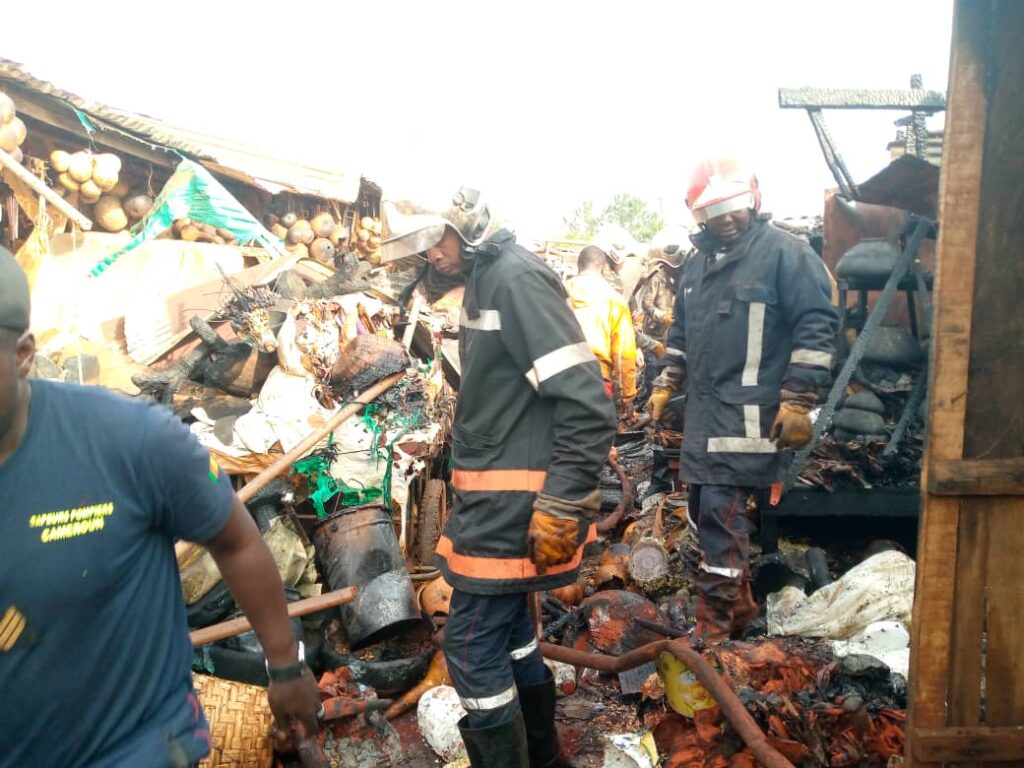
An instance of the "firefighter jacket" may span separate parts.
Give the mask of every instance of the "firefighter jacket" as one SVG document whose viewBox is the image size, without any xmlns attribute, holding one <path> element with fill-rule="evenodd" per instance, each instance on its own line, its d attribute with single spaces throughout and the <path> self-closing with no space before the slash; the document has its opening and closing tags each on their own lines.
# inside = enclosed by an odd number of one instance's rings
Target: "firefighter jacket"
<svg viewBox="0 0 1024 768">
<path fill-rule="evenodd" d="M 629 308 L 620 294 L 599 274 L 585 273 L 571 278 L 565 283 L 570 305 L 588 342 L 601 367 L 602 377 L 608 381 L 617 382 L 623 401 L 630 402 L 636 397 L 636 362 L 637 354 L 635 334 Z"/>
<path fill-rule="evenodd" d="M 828 386 L 838 324 L 837 312 L 830 302 L 830 283 L 822 261 L 807 244 L 770 224 L 765 218 L 758 218 L 731 251 L 716 254 L 713 239 L 705 232 L 693 238 L 699 250 L 684 267 L 663 363 L 686 368 L 685 429 L 680 458 L 680 478 L 691 483 L 767 487 L 782 478 L 791 457 L 780 452 L 766 437 L 779 407 L 781 389 L 803 393 Z"/>
<path fill-rule="evenodd" d="M 675 301 L 678 271 L 663 263 L 657 263 L 640 284 L 636 293 L 636 302 L 642 316 L 642 330 L 646 335 L 658 340 L 665 340 L 669 325 L 666 320 L 671 314 Z"/>
<path fill-rule="evenodd" d="M 502 229 L 471 257 L 460 328 L 461 382 L 453 430 L 453 471 L 454 507 L 437 547 L 438 563 L 447 582 L 457 589 L 476 594 L 501 594 L 554 588 L 575 581 L 585 542 L 597 537 L 592 524 L 581 523 L 576 556 L 569 564 L 548 568 L 542 577 L 529 559 L 527 532 L 537 492 L 568 500 L 580 500 L 599 487 L 599 473 L 611 447 L 616 428 L 614 408 L 604 391 L 600 368 L 568 305 L 559 277 L 536 256 L 515 243 L 514 235 Z"/>
</svg>

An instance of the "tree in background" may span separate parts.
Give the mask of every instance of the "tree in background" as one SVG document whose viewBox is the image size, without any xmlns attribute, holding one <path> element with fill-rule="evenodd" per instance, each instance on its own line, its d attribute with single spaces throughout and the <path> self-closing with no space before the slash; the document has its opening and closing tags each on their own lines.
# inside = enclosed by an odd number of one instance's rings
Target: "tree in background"
<svg viewBox="0 0 1024 768">
<path fill-rule="evenodd" d="M 651 210 L 643 199 L 627 193 L 618 193 L 613 199 L 599 214 L 595 213 L 593 200 L 586 200 L 567 218 L 563 218 L 566 228 L 566 237 L 570 239 L 589 240 L 605 224 L 617 224 L 625 228 L 639 243 L 647 243 L 663 228 L 664 222 L 658 214 Z"/>
</svg>

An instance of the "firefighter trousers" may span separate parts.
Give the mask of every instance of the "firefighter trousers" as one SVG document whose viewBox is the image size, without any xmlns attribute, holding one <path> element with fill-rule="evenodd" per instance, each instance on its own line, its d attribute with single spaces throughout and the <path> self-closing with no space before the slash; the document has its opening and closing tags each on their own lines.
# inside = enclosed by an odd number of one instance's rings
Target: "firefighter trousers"
<svg viewBox="0 0 1024 768">
<path fill-rule="evenodd" d="M 689 489 L 688 513 L 696 522 L 700 547 L 703 557 L 701 571 L 733 580 L 740 579 L 749 563 L 750 550 L 746 502 L 751 493 L 756 493 L 757 489 L 746 487 L 719 485 L 702 485 L 690 484 Z"/>
<path fill-rule="evenodd" d="M 494 595 L 471 594 L 455 589 L 452 596 L 449 617 L 445 627 L 444 650 L 453 685 L 467 714 L 466 728 L 481 729 L 503 724 L 514 718 L 519 710 L 517 686 L 534 685 L 545 681 L 548 674 L 540 653 L 536 633 L 528 606 L 529 593 Z"/>
</svg>

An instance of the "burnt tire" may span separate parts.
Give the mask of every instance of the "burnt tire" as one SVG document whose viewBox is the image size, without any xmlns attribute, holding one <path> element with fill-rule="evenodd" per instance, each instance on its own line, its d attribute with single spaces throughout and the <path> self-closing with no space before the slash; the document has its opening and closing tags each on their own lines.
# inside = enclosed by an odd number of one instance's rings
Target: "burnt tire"
<svg viewBox="0 0 1024 768">
<path fill-rule="evenodd" d="M 205 656 L 212 666 L 212 675 L 227 680 L 266 687 L 269 682 L 265 665 L 265 658 L 262 652 L 254 653 L 226 648 L 216 644 L 212 644 L 202 649 L 198 648 L 193 652 L 196 662 Z M 322 637 L 312 639 L 305 647 L 305 661 L 315 671 L 319 662 L 323 646 Z M 193 663 L 194 670 L 204 667 L 200 664 Z"/>
<path fill-rule="evenodd" d="M 433 564 L 435 551 L 444 526 L 447 520 L 447 489 L 445 481 L 438 479 L 431 479 L 426 482 L 419 508 L 419 512 L 416 527 L 415 555 L 419 564 L 428 566 Z"/>
<path fill-rule="evenodd" d="M 186 608 L 187 614 L 187 623 L 190 629 L 205 627 L 216 623 L 227 617 L 237 607 L 227 585 L 221 580 L 210 591 L 196 602 Z"/>
<path fill-rule="evenodd" d="M 374 688 L 379 697 L 391 698 L 397 696 L 417 684 L 425 675 L 435 651 L 432 649 L 423 654 L 407 658 L 387 661 L 362 661 L 350 655 L 340 653 L 325 642 L 321 652 L 321 657 L 325 670 L 332 670 L 344 666 L 349 668 L 351 678 L 354 682 Z"/>
</svg>

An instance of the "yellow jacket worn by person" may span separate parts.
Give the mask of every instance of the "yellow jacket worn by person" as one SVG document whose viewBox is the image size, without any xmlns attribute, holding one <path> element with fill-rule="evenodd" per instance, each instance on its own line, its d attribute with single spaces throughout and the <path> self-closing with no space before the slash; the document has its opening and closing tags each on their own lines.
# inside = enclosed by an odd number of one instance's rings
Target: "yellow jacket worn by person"
<svg viewBox="0 0 1024 768">
<path fill-rule="evenodd" d="M 622 295 L 615 290 L 599 274 L 584 273 L 565 281 L 570 304 L 581 326 L 585 336 L 601 366 L 602 375 L 606 380 L 618 382 L 623 401 L 628 402 L 633 400 L 636 394 L 636 361 L 637 353 L 635 333 L 629 309 Z"/>
</svg>

